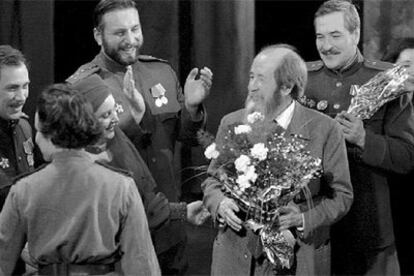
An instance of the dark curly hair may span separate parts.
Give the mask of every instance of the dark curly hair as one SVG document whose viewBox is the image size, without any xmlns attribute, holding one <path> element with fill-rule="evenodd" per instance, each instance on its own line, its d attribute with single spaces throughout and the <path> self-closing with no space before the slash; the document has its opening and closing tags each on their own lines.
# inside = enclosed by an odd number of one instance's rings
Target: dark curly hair
<svg viewBox="0 0 414 276">
<path fill-rule="evenodd" d="M 82 94 L 78 93 L 66 84 L 55 84 L 48 87 L 43 91 L 38 99 L 37 106 L 37 111 L 39 122 L 40 132 L 46 136 L 51 138 L 53 144 L 62 148 L 75 149 L 79 149 L 96 143 L 103 133 L 101 126 L 95 117 L 91 105 L 86 100 Z"/>
<path fill-rule="evenodd" d="M 387 48 L 387 49 L 382 59 L 384 61 L 395 63 L 399 57 L 400 53 L 407 49 L 414 49 L 414 37 L 402 37 L 404 38 L 399 38 L 392 41 L 391 42 Z"/>
</svg>

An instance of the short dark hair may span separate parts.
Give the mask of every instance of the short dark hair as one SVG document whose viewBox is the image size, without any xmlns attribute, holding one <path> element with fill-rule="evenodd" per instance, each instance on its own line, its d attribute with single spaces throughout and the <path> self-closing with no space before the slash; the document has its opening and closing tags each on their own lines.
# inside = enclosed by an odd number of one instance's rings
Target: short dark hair
<svg viewBox="0 0 414 276">
<path fill-rule="evenodd" d="M 279 66 L 275 69 L 274 74 L 274 78 L 276 83 L 278 87 L 284 86 L 288 88 L 292 88 L 291 94 L 290 94 L 293 99 L 297 99 L 299 97 L 303 95 L 307 81 L 307 71 L 306 64 L 296 51 L 296 49 L 294 46 L 287 44 L 276 44 L 264 47 L 260 52 L 270 51 L 278 49 L 287 49 L 288 51 L 282 58 Z"/>
<path fill-rule="evenodd" d="M 392 41 L 383 56 L 382 60 L 385 61 L 389 62 L 394 63 L 396 62 L 401 52 L 405 50 L 406 49 L 414 49 L 414 37 L 407 37 L 403 38 L 399 38 Z"/>
<path fill-rule="evenodd" d="M 91 105 L 86 100 L 82 94 L 78 93 L 66 84 L 55 84 L 48 87 L 43 91 L 38 99 L 37 106 L 37 112 L 40 125 L 39 131 L 46 136 L 50 137 L 53 144 L 62 148 L 77 149 L 83 148 L 89 145 L 96 143 L 103 133 L 101 126 L 95 117 Z"/>
<path fill-rule="evenodd" d="M 342 12 L 344 16 L 345 26 L 350 33 L 352 33 L 357 30 L 360 31 L 360 18 L 356 8 L 354 4 L 349 1 L 345 0 L 330 0 L 323 3 L 318 9 L 314 16 L 314 20 L 319 17 L 336 12 Z"/>
<path fill-rule="evenodd" d="M 7 66 L 15 66 L 26 65 L 27 67 L 27 62 L 23 54 L 18 50 L 14 48 L 9 45 L 0 45 L 0 71 L 2 70 L 1 69 Z"/>
<path fill-rule="evenodd" d="M 102 27 L 102 17 L 107 13 L 115 10 L 119 10 L 131 8 L 137 9 L 137 7 L 135 1 L 131 0 L 101 0 L 97 5 L 94 10 L 93 16 L 93 20 L 94 28 L 101 29 Z"/>
</svg>

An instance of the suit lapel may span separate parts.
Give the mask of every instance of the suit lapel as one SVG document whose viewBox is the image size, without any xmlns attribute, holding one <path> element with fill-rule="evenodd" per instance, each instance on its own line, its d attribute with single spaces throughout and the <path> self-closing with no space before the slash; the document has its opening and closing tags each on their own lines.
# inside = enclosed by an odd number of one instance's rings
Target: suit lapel
<svg viewBox="0 0 414 276">
<path fill-rule="evenodd" d="M 286 135 L 290 136 L 291 135 L 298 135 L 302 138 L 306 140 L 310 140 L 309 125 L 309 123 L 313 120 L 312 116 L 308 116 L 310 115 L 302 105 L 296 102 L 295 103 L 295 107 L 293 116 L 291 121 L 286 131 Z"/>
</svg>

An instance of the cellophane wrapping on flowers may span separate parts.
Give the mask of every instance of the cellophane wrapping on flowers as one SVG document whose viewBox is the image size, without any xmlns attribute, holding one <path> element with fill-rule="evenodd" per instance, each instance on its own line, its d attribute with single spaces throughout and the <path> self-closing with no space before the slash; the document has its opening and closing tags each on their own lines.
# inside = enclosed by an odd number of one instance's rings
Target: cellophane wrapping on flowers
<svg viewBox="0 0 414 276">
<path fill-rule="evenodd" d="M 289 242 L 281 232 L 277 230 L 277 220 L 279 208 L 286 205 L 294 199 L 313 177 L 317 177 L 321 172 L 321 160 L 312 156 L 306 149 L 306 142 L 298 136 L 287 137 L 281 127 L 270 127 L 265 125 L 262 114 L 256 112 L 247 116 L 247 124 L 233 124 L 228 127 L 221 136 L 216 138 L 215 143 L 211 143 L 206 149 L 205 154 L 208 159 L 215 159 L 216 169 L 216 178 L 223 184 L 222 188 L 225 194 L 236 201 L 240 209 L 247 214 L 246 221 L 254 225 L 256 229 L 260 229 L 260 236 L 264 250 L 270 262 L 277 267 L 291 268 L 294 252 L 294 243 Z"/>
<path fill-rule="evenodd" d="M 399 97 L 403 94 L 409 92 L 405 87 L 405 82 L 409 76 L 407 70 L 402 66 L 396 66 L 385 71 L 379 73 L 372 78 L 366 83 L 361 86 L 353 85 L 352 84 L 350 93 L 353 97 L 347 112 L 363 119 L 369 119 L 386 103 Z"/>
</svg>

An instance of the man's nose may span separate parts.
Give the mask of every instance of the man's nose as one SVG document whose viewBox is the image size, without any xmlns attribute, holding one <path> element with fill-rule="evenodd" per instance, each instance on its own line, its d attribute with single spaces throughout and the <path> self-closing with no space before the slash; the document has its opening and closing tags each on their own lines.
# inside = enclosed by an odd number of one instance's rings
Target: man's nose
<svg viewBox="0 0 414 276">
<path fill-rule="evenodd" d="M 126 42 L 130 44 L 134 44 L 134 43 L 136 39 L 136 38 L 133 32 L 132 31 L 128 31 L 125 35 L 125 42 Z"/>
<path fill-rule="evenodd" d="M 321 49 L 325 51 L 327 51 L 331 49 L 332 48 L 332 44 L 330 40 L 327 38 L 326 38 L 322 40 L 321 43 Z"/>
<path fill-rule="evenodd" d="M 28 95 L 28 93 L 27 89 L 19 88 L 15 93 L 14 98 L 15 100 L 24 101 L 25 101 Z"/>
</svg>

